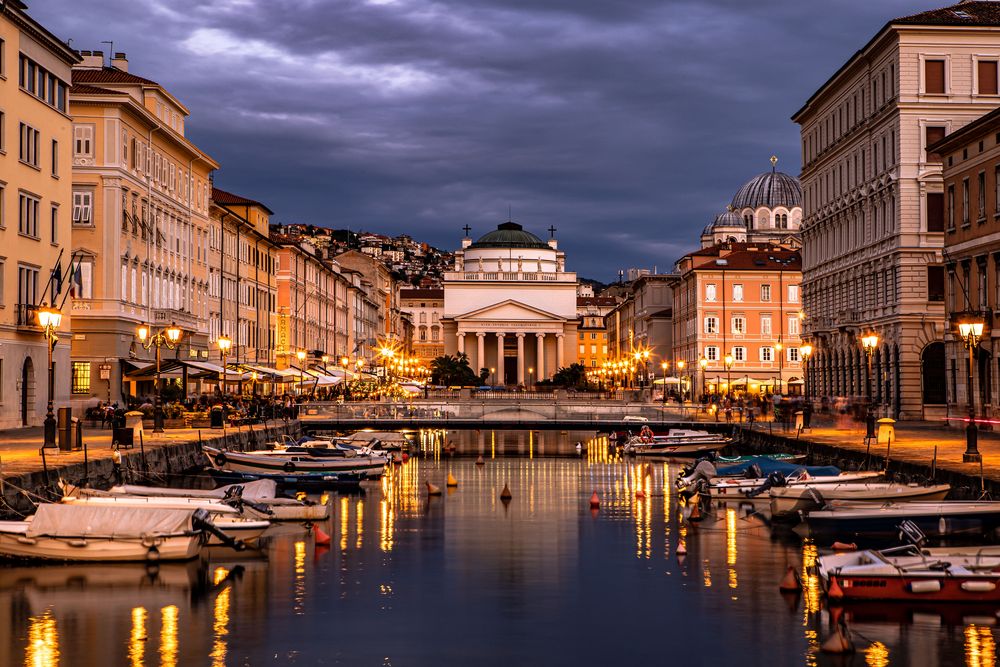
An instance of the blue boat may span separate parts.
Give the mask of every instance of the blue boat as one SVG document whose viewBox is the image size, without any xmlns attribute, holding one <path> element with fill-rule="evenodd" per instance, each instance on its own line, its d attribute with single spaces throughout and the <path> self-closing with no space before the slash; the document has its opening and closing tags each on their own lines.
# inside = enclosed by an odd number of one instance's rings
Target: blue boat
<svg viewBox="0 0 1000 667">
<path fill-rule="evenodd" d="M 756 456 L 742 462 L 731 465 L 716 466 L 716 477 L 735 477 L 744 476 L 753 465 L 759 468 L 761 474 L 753 476 L 763 478 L 774 472 L 779 472 L 787 477 L 798 470 L 805 470 L 811 477 L 820 477 L 835 476 L 840 474 L 840 469 L 834 466 L 805 466 L 798 463 L 786 462 L 763 456 Z"/>
<path fill-rule="evenodd" d="M 214 478 L 224 483 L 237 483 L 268 479 L 273 480 L 279 487 L 289 489 L 325 489 L 341 491 L 351 491 L 360 490 L 362 481 L 368 478 L 365 473 L 328 472 L 318 473 L 303 473 L 289 474 L 285 473 L 239 472 L 209 468 L 208 472 Z"/>
</svg>

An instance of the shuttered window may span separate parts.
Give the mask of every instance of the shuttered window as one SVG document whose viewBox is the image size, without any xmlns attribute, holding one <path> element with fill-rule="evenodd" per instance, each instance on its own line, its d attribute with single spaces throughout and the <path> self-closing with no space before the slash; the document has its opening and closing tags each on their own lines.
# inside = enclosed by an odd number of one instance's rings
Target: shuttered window
<svg viewBox="0 0 1000 667">
<path fill-rule="evenodd" d="M 927 266 L 928 301 L 943 302 L 944 298 L 945 283 L 943 266 Z"/>
<path fill-rule="evenodd" d="M 944 138 L 946 133 L 946 127 L 930 126 L 925 127 L 925 149 Z M 939 159 L 939 155 L 928 150 L 927 155 L 928 159 Z"/>
<path fill-rule="evenodd" d="M 978 68 L 978 93 L 981 95 L 994 95 L 998 94 L 998 65 L 997 61 L 984 61 L 982 60 L 977 62 Z"/>
<path fill-rule="evenodd" d="M 944 202 L 942 193 L 928 193 L 926 198 L 927 208 L 927 231 L 939 232 L 944 231 Z"/>
<path fill-rule="evenodd" d="M 925 93 L 930 94 L 945 94 L 945 60 L 925 60 Z"/>
</svg>

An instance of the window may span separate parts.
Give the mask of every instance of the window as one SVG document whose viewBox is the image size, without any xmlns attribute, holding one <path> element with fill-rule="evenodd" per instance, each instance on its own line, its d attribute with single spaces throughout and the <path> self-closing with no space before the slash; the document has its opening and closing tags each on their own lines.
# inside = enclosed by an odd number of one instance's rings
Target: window
<svg viewBox="0 0 1000 667">
<path fill-rule="evenodd" d="M 789 347 L 786 351 L 786 360 L 790 362 L 799 362 L 800 358 L 799 347 Z"/>
<path fill-rule="evenodd" d="M 741 346 L 737 346 L 732 348 L 732 352 L 734 360 L 738 362 L 742 362 L 746 361 L 746 348 Z"/>
<path fill-rule="evenodd" d="M 927 153 L 927 158 L 930 160 L 936 160 L 940 159 L 940 155 L 938 153 L 930 151 L 929 147 L 944 138 L 946 134 L 946 128 L 941 126 L 927 126 L 925 129 L 925 150 Z"/>
<path fill-rule="evenodd" d="M 732 318 L 732 333 L 737 334 L 746 334 L 746 321 L 745 317 L 741 316 L 737 316 Z"/>
<path fill-rule="evenodd" d="M 769 346 L 765 346 L 760 348 L 760 361 L 767 362 L 773 361 L 773 348 Z"/>
<path fill-rule="evenodd" d="M 943 193 L 928 193 L 926 197 L 926 203 L 927 209 L 926 213 L 927 227 L 927 231 L 933 231 L 937 232 L 944 231 L 944 218 Z"/>
<path fill-rule="evenodd" d="M 978 86 L 978 94 L 983 95 L 998 95 L 998 63 L 994 60 L 982 60 L 977 62 Z"/>
<path fill-rule="evenodd" d="M 74 125 L 74 157 L 93 157 L 93 141 L 94 125 Z"/>
<path fill-rule="evenodd" d="M 20 265 L 18 267 L 18 304 L 33 305 L 37 304 L 37 299 L 38 277 L 39 272 L 38 268 Z"/>
<path fill-rule="evenodd" d="M 24 123 L 20 123 L 20 139 L 19 158 L 21 162 L 25 163 L 37 168 L 39 161 L 39 157 L 38 153 L 40 138 L 40 132 Z"/>
<path fill-rule="evenodd" d="M 945 94 L 945 60 L 931 60 L 929 59 L 924 61 L 924 92 L 927 94 Z"/>
<path fill-rule="evenodd" d="M 927 301 L 944 302 L 944 266 L 937 266 L 927 266 Z"/>
<path fill-rule="evenodd" d="M 39 199 L 22 191 L 19 195 L 19 233 L 28 236 L 38 238 L 38 227 Z"/>
<path fill-rule="evenodd" d="M 970 191 L 969 179 L 965 178 L 962 182 L 962 224 L 965 225 L 969 224 L 970 216 L 969 210 L 970 206 L 970 196 L 969 189 Z"/>
<path fill-rule="evenodd" d="M 89 191 L 73 191 L 73 202 L 72 221 L 75 226 L 92 226 L 92 212 L 93 192 Z"/>
<path fill-rule="evenodd" d="M 5 115 L 3 111 L 0 111 L 0 153 L 4 153 L 6 149 L 5 138 L 6 134 L 5 133 Z"/>
<path fill-rule="evenodd" d="M 796 336 L 800 335 L 800 320 L 797 315 L 795 316 L 790 316 L 788 319 L 788 324 L 787 331 L 789 335 Z"/>
<path fill-rule="evenodd" d="M 719 358 L 718 352 L 718 348 L 713 346 L 705 347 L 705 358 L 710 361 L 717 361 Z"/>
<path fill-rule="evenodd" d="M 72 364 L 72 372 L 71 376 L 72 380 L 71 390 L 73 394 L 89 394 L 90 388 L 91 365 L 89 361 L 74 361 Z"/>
<path fill-rule="evenodd" d="M 799 300 L 799 285 L 788 285 L 788 301 L 791 303 L 797 303 Z"/>
<path fill-rule="evenodd" d="M 65 113 L 65 100 L 66 84 L 26 56 L 21 54 L 19 58 L 19 85 L 22 89 L 36 97 L 43 102 Z"/>
<path fill-rule="evenodd" d="M 947 229 L 953 231 L 955 228 L 955 189 L 954 185 L 949 185 L 947 191 Z"/>
<path fill-rule="evenodd" d="M 707 284 L 705 288 L 705 297 L 706 301 L 712 302 L 716 301 L 716 284 Z"/>
<path fill-rule="evenodd" d="M 58 141 L 52 139 L 51 146 L 51 175 L 54 177 L 58 177 Z"/>
<path fill-rule="evenodd" d="M 50 208 L 50 241 L 54 244 L 58 243 L 58 214 L 59 206 L 56 204 L 52 204 Z"/>
<path fill-rule="evenodd" d="M 579 353 L 580 355 L 584 355 L 585 353 L 585 346 L 584 344 L 580 344 L 579 347 Z"/>
<path fill-rule="evenodd" d="M 6 225 L 5 224 L 4 214 L 5 206 L 5 190 L 3 182 L 0 182 L 0 229 L 4 229 Z"/>
<path fill-rule="evenodd" d="M 986 189 L 985 172 L 979 172 L 977 176 L 977 221 L 984 222 L 985 220 L 985 201 L 985 193 Z"/>
<path fill-rule="evenodd" d="M 739 302 L 743 301 L 743 284 L 733 284 L 733 301 Z"/>
<path fill-rule="evenodd" d="M 760 332 L 762 336 L 767 336 L 771 335 L 772 331 L 772 320 L 770 314 L 761 314 L 760 319 Z"/>
<path fill-rule="evenodd" d="M 705 317 L 705 333 L 711 334 L 718 333 L 718 318 L 713 316 Z"/>
<path fill-rule="evenodd" d="M 761 301 L 765 302 L 769 302 L 771 299 L 771 287 L 769 284 L 761 285 L 761 292 L 760 290 L 761 297 Z"/>
</svg>

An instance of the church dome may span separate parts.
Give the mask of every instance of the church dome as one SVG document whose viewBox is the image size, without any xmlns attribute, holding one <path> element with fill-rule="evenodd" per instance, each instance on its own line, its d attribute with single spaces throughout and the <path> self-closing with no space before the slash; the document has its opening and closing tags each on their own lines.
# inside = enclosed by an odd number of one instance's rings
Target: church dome
<svg viewBox="0 0 1000 667">
<path fill-rule="evenodd" d="M 489 232 L 481 237 L 468 247 L 475 248 L 551 248 L 548 244 L 533 234 L 524 230 L 520 224 L 509 221 L 498 225 L 496 230 Z"/>
<path fill-rule="evenodd" d="M 776 207 L 783 207 L 790 208 L 802 206 L 802 190 L 798 179 L 783 172 L 777 172 L 772 166 L 772 171 L 760 174 L 752 179 L 740 188 L 733 198 L 731 205 L 734 209 L 755 209 L 762 206 L 772 209 Z M 776 159 L 772 159 L 772 165 L 776 163 Z"/>
</svg>

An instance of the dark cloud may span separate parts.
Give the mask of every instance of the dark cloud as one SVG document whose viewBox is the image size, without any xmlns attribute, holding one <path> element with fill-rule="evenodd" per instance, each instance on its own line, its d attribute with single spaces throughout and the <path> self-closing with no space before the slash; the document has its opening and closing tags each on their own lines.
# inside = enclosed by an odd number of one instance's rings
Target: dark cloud
<svg viewBox="0 0 1000 667">
<path fill-rule="evenodd" d="M 889 19 L 931 7 L 916 0 L 805 2 L 794 0 L 258 0 L 49 0 L 32 5 L 31 14 L 79 49 L 101 48 L 104 39 L 128 53 L 131 70 L 162 83 L 191 109 L 187 134 L 222 163 L 218 184 L 268 203 L 280 220 L 411 234 L 445 248 L 456 247 L 464 223 L 481 234 L 505 218 L 508 204 L 516 219 L 537 233 L 554 223 L 573 268 L 587 276 L 609 279 L 624 265 L 668 267 L 681 253 L 696 246 L 698 233 L 748 178 L 768 168 L 767 157 L 778 153 L 783 171 L 799 172 L 798 132 L 789 117 L 823 81 Z"/>
</svg>

